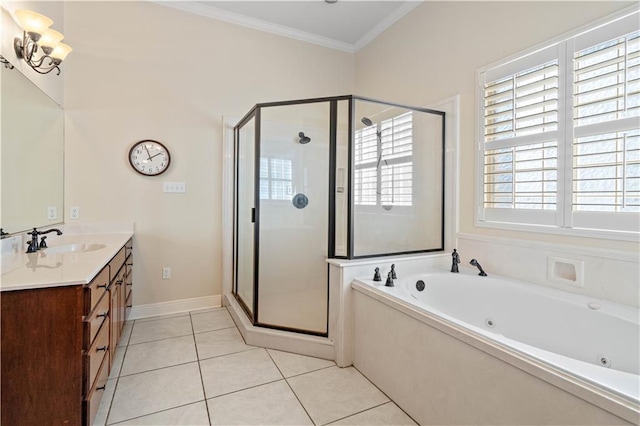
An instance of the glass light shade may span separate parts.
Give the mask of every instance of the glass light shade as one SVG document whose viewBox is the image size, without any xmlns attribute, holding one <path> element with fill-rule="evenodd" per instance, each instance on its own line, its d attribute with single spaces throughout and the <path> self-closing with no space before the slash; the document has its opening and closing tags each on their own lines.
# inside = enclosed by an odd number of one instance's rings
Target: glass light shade
<svg viewBox="0 0 640 426">
<path fill-rule="evenodd" d="M 41 37 L 38 43 L 43 49 L 47 54 L 51 53 L 64 37 L 61 33 L 52 29 L 48 29 Z"/>
<path fill-rule="evenodd" d="M 17 19 L 19 24 L 24 31 L 28 33 L 35 33 L 41 35 L 53 24 L 53 20 L 45 16 L 35 12 L 27 10 L 19 9 L 15 11 L 15 15 Z"/>
<path fill-rule="evenodd" d="M 64 43 L 59 43 L 54 49 L 50 56 L 60 61 L 64 61 L 64 60 L 67 56 L 73 49 L 68 45 Z"/>
</svg>

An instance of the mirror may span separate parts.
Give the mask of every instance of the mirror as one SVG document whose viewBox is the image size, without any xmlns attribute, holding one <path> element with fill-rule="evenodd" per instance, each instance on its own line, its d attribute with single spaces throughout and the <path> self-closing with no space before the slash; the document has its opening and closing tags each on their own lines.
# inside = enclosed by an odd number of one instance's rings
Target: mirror
<svg viewBox="0 0 640 426">
<path fill-rule="evenodd" d="M 0 154 L 1 176 L 1 191 L 0 224 L 5 232 L 16 233 L 36 227 L 53 225 L 63 221 L 64 114 L 61 107 L 16 69 L 10 69 L 0 66 L 1 125 Z"/>
</svg>

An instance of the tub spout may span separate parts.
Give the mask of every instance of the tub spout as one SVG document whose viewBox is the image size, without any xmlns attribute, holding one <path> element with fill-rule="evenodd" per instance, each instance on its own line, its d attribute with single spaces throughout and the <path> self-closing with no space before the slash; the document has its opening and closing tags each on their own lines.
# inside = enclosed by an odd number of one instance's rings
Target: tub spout
<svg viewBox="0 0 640 426">
<path fill-rule="evenodd" d="M 477 267 L 479 271 L 480 271 L 478 275 L 483 276 L 487 276 L 487 275 L 481 266 L 476 259 L 472 259 L 470 262 L 471 265 Z"/>
</svg>

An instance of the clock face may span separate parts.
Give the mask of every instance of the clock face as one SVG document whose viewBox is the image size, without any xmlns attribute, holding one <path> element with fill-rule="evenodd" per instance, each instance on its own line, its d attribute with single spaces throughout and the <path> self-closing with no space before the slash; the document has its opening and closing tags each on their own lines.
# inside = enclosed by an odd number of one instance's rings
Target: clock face
<svg viewBox="0 0 640 426">
<path fill-rule="evenodd" d="M 129 161 L 132 167 L 139 173 L 148 176 L 153 176 L 158 175 L 166 171 L 170 163 L 170 155 L 168 150 L 162 143 L 152 140 L 144 140 L 134 144 L 129 153 Z"/>
</svg>

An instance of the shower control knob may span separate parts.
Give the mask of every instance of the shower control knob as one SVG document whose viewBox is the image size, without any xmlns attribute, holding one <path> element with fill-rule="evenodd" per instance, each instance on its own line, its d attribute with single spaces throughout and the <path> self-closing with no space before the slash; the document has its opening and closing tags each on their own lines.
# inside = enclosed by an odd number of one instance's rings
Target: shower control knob
<svg viewBox="0 0 640 426">
<path fill-rule="evenodd" d="M 299 193 L 294 196 L 292 200 L 292 203 L 296 208 L 301 209 L 305 208 L 308 204 L 308 199 L 306 195 Z"/>
</svg>

